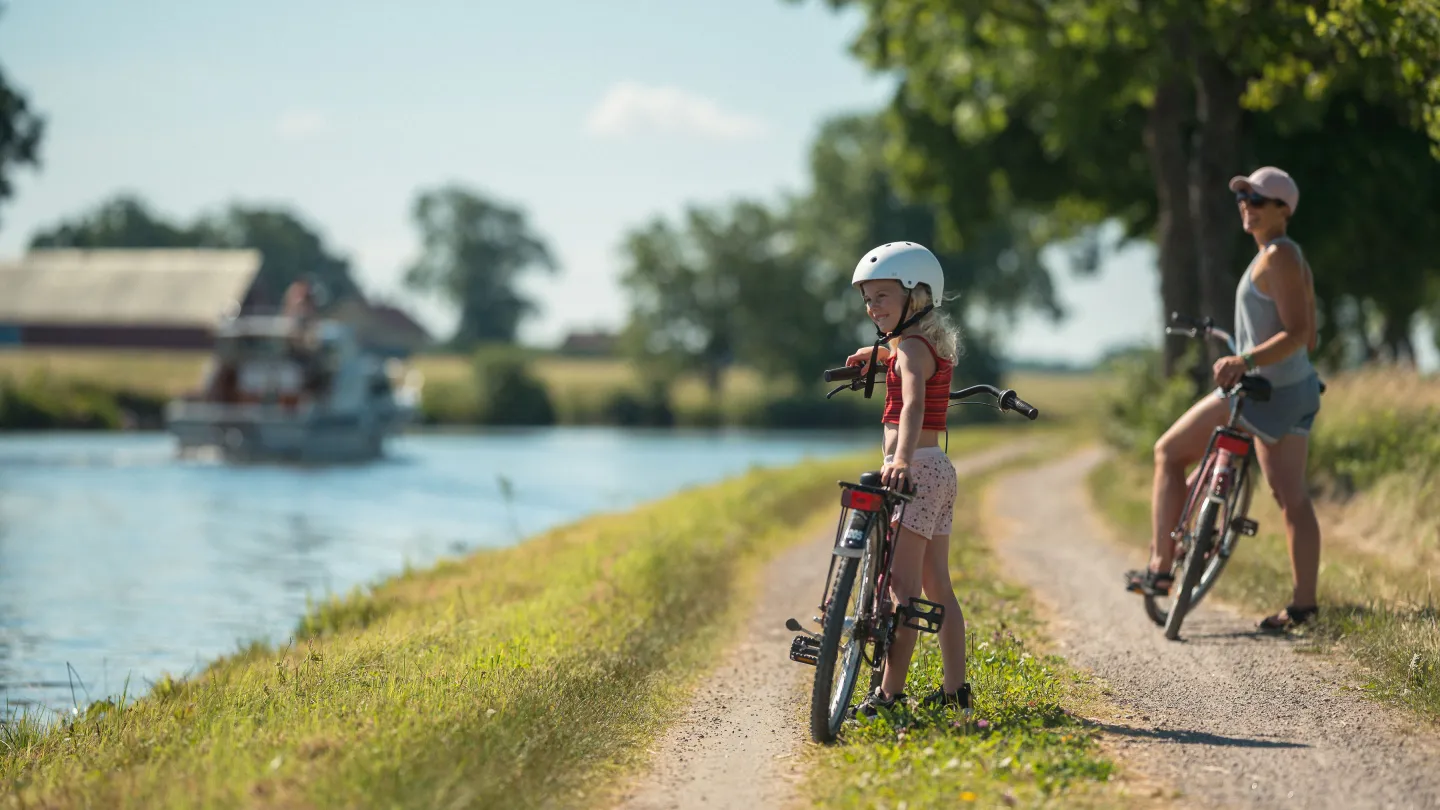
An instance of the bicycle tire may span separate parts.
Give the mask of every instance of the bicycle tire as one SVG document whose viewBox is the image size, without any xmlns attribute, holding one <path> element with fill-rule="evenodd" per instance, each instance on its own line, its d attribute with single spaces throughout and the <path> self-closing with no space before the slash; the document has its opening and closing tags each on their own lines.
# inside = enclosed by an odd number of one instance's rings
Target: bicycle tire
<svg viewBox="0 0 1440 810">
<path fill-rule="evenodd" d="M 1213 500 L 1207 499 L 1202 506 L 1197 523 L 1198 527 L 1194 540 L 1187 552 L 1184 568 L 1183 581 L 1174 595 L 1165 626 L 1165 638 L 1178 641 L 1181 625 L 1195 602 L 1192 598 L 1194 590 L 1199 583 L 1206 567 L 1204 558 L 1214 538 L 1219 505 Z"/>
<path fill-rule="evenodd" d="M 860 560 L 844 557 L 836 573 L 824 619 L 820 649 L 818 653 L 811 703 L 811 738 L 820 743 L 829 743 L 834 741 L 843 722 L 848 702 L 836 712 L 831 711 L 832 693 L 836 665 L 845 626 L 846 612 Z M 849 682 L 852 693 L 860 657 L 856 656 L 850 665 L 856 672 L 846 674 L 844 681 Z"/>
<path fill-rule="evenodd" d="M 1214 586 L 1228 561 L 1229 555 L 1217 553 L 1207 562 L 1199 582 L 1191 592 L 1188 609 L 1192 611 Z M 1236 509 L 1227 512 L 1234 519 L 1246 517 L 1253 497 L 1254 479 L 1248 476 L 1243 486 L 1232 491 L 1231 498 L 1238 498 Z M 1147 595 L 1144 599 L 1144 604 L 1147 615 L 1156 626 L 1163 628 L 1167 625 L 1170 611 L 1161 606 L 1159 598 Z M 1221 548 L 1228 543 L 1233 543 L 1234 526 L 1226 526 L 1221 538 Z"/>
<path fill-rule="evenodd" d="M 1233 495 L 1236 499 L 1237 508 L 1226 512 L 1231 515 L 1231 525 L 1225 526 L 1223 532 L 1219 533 L 1220 543 L 1214 555 L 1203 570 L 1201 578 L 1191 595 L 1190 610 L 1194 608 L 1214 586 L 1223 571 L 1230 555 L 1222 553 L 1223 549 L 1227 542 L 1233 543 L 1235 531 L 1233 524 L 1234 520 L 1248 516 L 1248 511 L 1253 493 L 1254 481 L 1248 478 L 1242 487 L 1237 487 Z"/>
</svg>

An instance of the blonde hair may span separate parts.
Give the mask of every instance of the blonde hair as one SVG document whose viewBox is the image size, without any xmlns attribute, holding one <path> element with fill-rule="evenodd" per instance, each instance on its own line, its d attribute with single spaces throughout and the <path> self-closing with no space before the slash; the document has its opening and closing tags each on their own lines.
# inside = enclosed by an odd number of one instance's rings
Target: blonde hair
<svg viewBox="0 0 1440 810">
<path fill-rule="evenodd" d="M 959 357 L 963 351 L 963 347 L 959 330 L 946 311 L 935 307 L 917 323 L 906 330 L 905 334 L 919 335 L 931 343 L 937 354 L 953 363 L 958 362 Z M 910 310 L 917 311 L 932 303 L 933 299 L 929 285 L 921 282 L 910 292 Z"/>
</svg>

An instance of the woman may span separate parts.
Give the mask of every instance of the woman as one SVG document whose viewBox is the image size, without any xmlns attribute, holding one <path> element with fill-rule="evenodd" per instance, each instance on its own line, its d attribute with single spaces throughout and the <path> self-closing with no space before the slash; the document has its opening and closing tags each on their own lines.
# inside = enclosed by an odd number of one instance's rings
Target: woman
<svg viewBox="0 0 1440 810">
<path fill-rule="evenodd" d="M 1278 632 L 1303 624 L 1316 616 L 1320 531 L 1305 479 L 1309 432 L 1320 405 L 1320 382 L 1308 356 L 1316 345 L 1314 278 L 1299 246 L 1285 234 L 1298 202 L 1298 188 L 1287 172 L 1268 166 L 1230 180 L 1229 188 L 1235 192 L 1243 229 L 1254 237 L 1259 250 L 1237 284 L 1235 318 L 1238 355 L 1221 358 L 1213 366 L 1213 378 L 1223 391 L 1249 371 L 1268 379 L 1273 389 L 1269 402 L 1248 402 L 1239 423 L 1259 440 L 1256 446 L 1259 463 L 1283 514 L 1292 565 L 1293 593 L 1289 606 L 1259 622 L 1259 629 Z M 1147 570 L 1127 572 L 1127 589 L 1151 595 L 1167 595 L 1174 582 L 1170 573 L 1175 547 L 1170 535 L 1179 520 L 1187 495 L 1186 470 L 1202 458 L 1214 429 L 1229 421 L 1230 403 L 1219 390 L 1192 406 L 1156 443 L 1152 507 L 1151 563 Z"/>
</svg>

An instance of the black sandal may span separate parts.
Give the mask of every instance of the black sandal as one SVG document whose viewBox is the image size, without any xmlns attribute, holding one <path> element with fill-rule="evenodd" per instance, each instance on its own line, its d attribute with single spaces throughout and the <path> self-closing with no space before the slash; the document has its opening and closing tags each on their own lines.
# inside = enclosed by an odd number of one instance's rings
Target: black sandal
<svg viewBox="0 0 1440 810">
<path fill-rule="evenodd" d="M 1145 569 L 1137 569 L 1125 572 L 1124 577 L 1127 591 L 1138 593 L 1150 596 L 1168 596 L 1169 590 L 1174 581 L 1173 574 L 1152 571 Z"/>
<path fill-rule="evenodd" d="M 1262 631 L 1280 633 L 1307 624 L 1318 614 L 1318 606 L 1302 607 L 1289 605 L 1282 611 L 1283 619 L 1280 614 L 1265 617 L 1257 625 L 1257 629 Z"/>
</svg>

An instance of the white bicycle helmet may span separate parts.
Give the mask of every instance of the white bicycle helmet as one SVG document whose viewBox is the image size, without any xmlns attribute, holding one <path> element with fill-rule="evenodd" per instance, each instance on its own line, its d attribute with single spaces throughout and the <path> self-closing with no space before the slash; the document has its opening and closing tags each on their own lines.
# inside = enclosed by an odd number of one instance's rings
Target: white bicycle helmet
<svg viewBox="0 0 1440 810">
<path fill-rule="evenodd" d="M 919 282 L 929 285 L 933 305 L 939 307 L 943 301 L 944 277 L 942 266 L 934 254 L 922 245 L 912 242 L 891 242 L 872 249 L 857 263 L 852 278 L 852 286 L 858 288 L 862 282 L 874 280 L 893 279 L 900 281 L 905 288 L 913 290 Z"/>
</svg>

